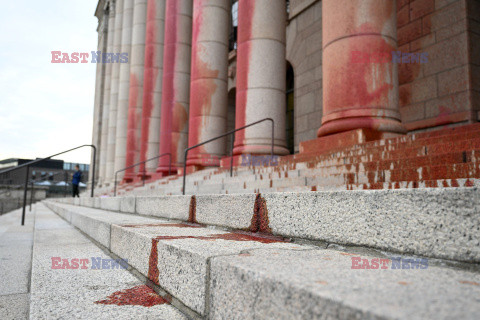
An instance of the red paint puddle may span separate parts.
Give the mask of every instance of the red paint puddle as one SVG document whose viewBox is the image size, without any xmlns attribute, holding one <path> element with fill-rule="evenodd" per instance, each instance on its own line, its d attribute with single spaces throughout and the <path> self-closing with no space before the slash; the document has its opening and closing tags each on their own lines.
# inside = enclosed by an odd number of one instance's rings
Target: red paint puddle
<svg viewBox="0 0 480 320">
<path fill-rule="evenodd" d="M 100 300 L 95 302 L 96 304 L 113 305 L 123 306 L 124 305 L 134 305 L 147 307 L 151 307 L 157 305 L 166 304 L 170 303 L 164 298 L 160 296 L 152 289 L 145 285 L 140 285 L 142 286 L 137 286 L 130 289 L 115 292 L 104 300 Z"/>
</svg>

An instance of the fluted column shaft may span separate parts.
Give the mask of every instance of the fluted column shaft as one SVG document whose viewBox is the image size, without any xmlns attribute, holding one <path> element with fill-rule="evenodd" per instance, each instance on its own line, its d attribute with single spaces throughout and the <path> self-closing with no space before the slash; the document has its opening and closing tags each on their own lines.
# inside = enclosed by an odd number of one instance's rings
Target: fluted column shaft
<svg viewBox="0 0 480 320">
<path fill-rule="evenodd" d="M 374 0 L 355 1 L 345 0 L 322 0 L 323 34 L 323 112 L 322 125 L 318 132 L 318 136 L 322 136 L 362 128 L 367 128 L 382 132 L 404 133 L 398 106 L 398 66 L 391 61 L 385 61 L 379 62 L 369 58 L 373 54 L 384 53 L 389 54 L 397 49 L 396 1 Z M 367 59 L 357 60 L 356 55 L 367 56 Z"/>
<path fill-rule="evenodd" d="M 140 161 L 152 158 L 159 154 L 161 108 L 162 90 L 163 64 L 164 50 L 165 10 L 166 0 L 148 0 L 147 9 L 146 41 L 145 48 L 145 63 L 143 89 L 142 127 L 141 138 Z M 145 170 L 149 173 L 155 172 L 157 167 L 158 161 L 150 161 L 144 166 L 140 167 L 139 172 L 143 173 Z"/>
<path fill-rule="evenodd" d="M 115 154 L 116 136 L 117 116 L 119 83 L 120 63 L 114 63 L 112 66 L 111 80 L 110 97 L 109 119 L 108 124 L 107 156 L 106 165 L 106 173 L 105 184 L 112 184 L 114 177 Z M 123 32 L 123 12 L 124 0 L 117 0 L 115 6 L 115 20 L 113 46 L 113 53 L 117 54 L 121 53 L 122 34 Z"/>
<path fill-rule="evenodd" d="M 192 0 L 167 0 L 166 5 L 163 77 L 161 117 L 161 128 L 159 154 L 171 153 L 175 172 L 177 168 L 183 164 L 183 158 L 184 150 L 187 146 L 190 78 L 191 41 L 192 21 Z M 161 158 L 156 172 L 164 174 L 168 172 L 169 168 L 168 158 Z"/>
<path fill-rule="evenodd" d="M 225 133 L 226 129 L 228 106 L 228 44 L 230 13 L 230 0 L 194 0 L 193 19 L 192 54 L 191 65 L 190 105 L 189 120 L 189 147 Z M 187 164 L 196 166 L 205 167 L 217 164 L 220 156 L 224 155 L 226 139 L 219 139 L 189 152 Z"/>
<path fill-rule="evenodd" d="M 105 184 L 106 178 L 107 153 L 108 147 L 109 115 L 111 92 L 111 78 L 113 65 L 112 61 L 108 61 L 105 65 L 105 80 L 103 100 L 102 122 L 101 133 L 99 175 L 99 183 L 103 185 Z M 106 53 L 113 53 L 115 25 L 115 6 L 112 0 L 109 5 L 108 32 Z"/>
<path fill-rule="evenodd" d="M 130 83 L 131 49 L 133 14 L 133 6 L 134 0 L 124 0 L 124 5 L 122 27 L 122 37 L 121 52 L 128 54 L 129 59 L 128 63 L 121 63 L 120 67 L 119 80 L 118 104 L 117 111 L 116 138 L 114 172 L 122 169 L 125 167 L 127 136 L 128 114 Z M 123 173 L 119 173 L 118 177 L 120 181 L 123 177 Z"/>
<path fill-rule="evenodd" d="M 132 39 L 130 77 L 129 107 L 128 112 L 127 138 L 126 153 L 126 160 L 125 167 L 131 166 L 139 161 L 140 157 L 141 133 L 142 108 L 143 98 L 144 63 L 145 61 L 145 39 L 146 29 L 147 7 L 147 0 L 134 0 Z M 124 180 L 131 181 L 135 176 L 135 172 L 138 171 L 138 167 L 129 169 L 125 173 Z"/>
</svg>

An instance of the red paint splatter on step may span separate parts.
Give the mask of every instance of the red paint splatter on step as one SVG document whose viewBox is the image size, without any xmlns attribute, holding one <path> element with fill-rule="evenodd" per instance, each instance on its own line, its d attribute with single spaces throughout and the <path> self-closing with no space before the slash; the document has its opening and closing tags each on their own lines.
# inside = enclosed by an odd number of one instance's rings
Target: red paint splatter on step
<svg viewBox="0 0 480 320">
<path fill-rule="evenodd" d="M 166 227 L 185 228 L 200 228 L 201 226 L 193 224 L 185 223 L 176 223 L 178 224 L 170 223 L 162 223 L 158 224 L 146 224 L 126 225 L 121 225 L 122 227 L 133 228 L 152 227 Z"/>
<path fill-rule="evenodd" d="M 251 220 L 251 224 L 248 230 L 251 232 L 260 232 L 267 233 L 271 234 L 273 232 L 269 226 L 268 212 L 267 208 L 266 201 L 259 192 L 256 197 L 254 207 L 254 212 Z"/>
<path fill-rule="evenodd" d="M 263 243 L 268 244 L 272 243 L 285 242 L 289 242 L 289 240 L 280 237 L 268 235 L 255 235 L 238 231 L 239 232 L 232 232 L 221 234 L 215 234 L 204 236 L 159 236 L 155 238 L 157 242 L 161 240 L 166 241 L 170 240 L 193 239 L 208 241 L 222 240 L 235 241 L 251 241 Z"/>
<path fill-rule="evenodd" d="M 149 287 L 145 285 L 140 285 L 142 286 L 137 286 L 130 289 L 115 292 L 104 300 L 100 300 L 95 302 L 96 304 L 115 305 L 121 306 L 126 305 L 134 305 L 147 307 L 151 307 L 157 305 L 165 304 L 169 304 L 169 301 L 162 297 L 157 294 L 154 290 Z"/>
</svg>

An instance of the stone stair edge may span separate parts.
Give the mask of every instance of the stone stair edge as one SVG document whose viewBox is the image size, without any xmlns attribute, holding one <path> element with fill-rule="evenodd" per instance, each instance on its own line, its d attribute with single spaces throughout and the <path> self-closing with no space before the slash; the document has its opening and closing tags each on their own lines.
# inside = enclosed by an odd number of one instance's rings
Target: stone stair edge
<svg viewBox="0 0 480 320">
<path fill-rule="evenodd" d="M 92 200 L 76 200 L 73 204 L 87 206 L 105 210 L 116 211 L 160 218 L 174 219 L 234 229 L 249 230 L 257 223 L 266 223 L 269 229 L 274 235 L 318 241 L 365 246 L 407 253 L 413 253 L 440 258 L 476 263 L 480 262 L 480 233 L 476 229 L 480 223 L 480 199 L 478 187 L 464 188 L 412 189 L 362 190 L 331 190 L 321 191 L 236 194 L 169 196 L 149 196 L 110 198 L 99 198 Z M 413 226 L 411 221 L 417 221 L 418 225 Z M 431 233 L 436 236 L 424 237 Z"/>
</svg>

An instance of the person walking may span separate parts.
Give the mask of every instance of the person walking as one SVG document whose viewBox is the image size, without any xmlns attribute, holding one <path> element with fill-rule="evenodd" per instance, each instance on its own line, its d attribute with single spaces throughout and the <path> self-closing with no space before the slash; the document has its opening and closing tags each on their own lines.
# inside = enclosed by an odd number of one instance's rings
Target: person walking
<svg viewBox="0 0 480 320">
<path fill-rule="evenodd" d="M 77 196 L 78 198 L 79 196 L 79 185 L 81 181 L 82 175 L 82 171 L 81 173 L 78 163 L 75 167 L 76 171 L 73 175 L 72 180 L 72 189 L 73 197 Z"/>
</svg>

